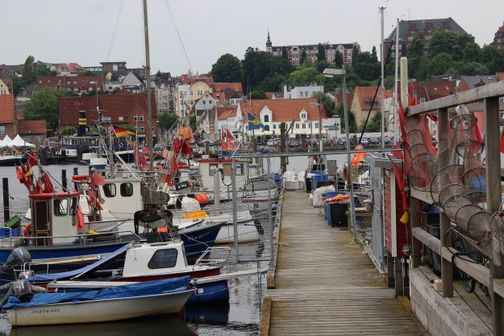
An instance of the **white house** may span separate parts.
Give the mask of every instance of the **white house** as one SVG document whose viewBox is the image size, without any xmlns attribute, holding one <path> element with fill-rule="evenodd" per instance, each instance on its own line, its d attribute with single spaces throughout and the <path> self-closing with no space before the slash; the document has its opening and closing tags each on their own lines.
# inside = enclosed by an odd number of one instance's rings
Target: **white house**
<svg viewBox="0 0 504 336">
<path fill-rule="evenodd" d="M 242 102 L 238 107 L 238 113 L 242 115 L 244 120 L 244 128 L 248 135 L 259 135 L 276 136 L 280 135 L 280 126 L 283 121 L 289 131 L 289 137 L 295 137 L 308 136 L 317 137 L 319 133 L 320 121 L 326 122 L 327 117 L 323 108 L 319 106 L 316 98 L 308 98 L 306 99 L 297 99 L 253 100 L 246 102 Z M 265 126 L 261 129 L 249 130 L 247 121 L 249 114 L 254 116 Z M 322 129 L 323 136 L 327 136 L 328 129 Z M 333 121 L 326 124 L 334 125 Z"/>
<path fill-rule="evenodd" d="M 286 99 L 292 99 L 309 98 L 313 97 L 316 93 L 320 92 L 324 93 L 324 86 L 320 85 L 301 86 L 297 86 L 290 89 L 288 86 L 284 85 L 284 87 L 283 92 L 284 90 L 283 98 Z"/>
</svg>

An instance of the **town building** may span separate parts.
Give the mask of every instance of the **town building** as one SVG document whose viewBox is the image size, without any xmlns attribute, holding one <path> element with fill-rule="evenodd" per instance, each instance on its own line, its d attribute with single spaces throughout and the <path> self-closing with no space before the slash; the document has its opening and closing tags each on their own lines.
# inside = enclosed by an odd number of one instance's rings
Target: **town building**
<svg viewBox="0 0 504 336">
<path fill-rule="evenodd" d="M 9 77 L 5 78 L 1 78 L 0 76 L 0 95 L 10 95 L 11 93 L 12 82 Z"/>
<path fill-rule="evenodd" d="M 308 59 L 314 62 L 318 61 L 319 47 L 323 49 L 325 53 L 324 57 L 328 64 L 335 64 L 336 53 L 340 53 L 343 60 L 343 64 L 348 65 L 352 63 L 352 56 L 354 48 L 359 46 L 357 42 L 336 44 L 325 43 L 321 44 L 297 45 L 273 46 L 271 41 L 269 31 L 268 34 L 266 44 L 266 51 L 276 56 L 286 56 L 290 64 L 295 65 L 300 65 L 303 54 Z"/>
<path fill-rule="evenodd" d="M 103 90 L 103 80 L 101 76 L 37 76 L 36 81 L 29 86 L 26 90 L 28 95 L 30 95 L 34 92 L 44 89 L 61 89 L 70 91 L 77 94 L 87 93 L 92 91 Z"/>
<path fill-rule="evenodd" d="M 18 113 L 17 126 L 17 132 L 26 142 L 34 144 L 38 147 L 42 146 L 47 135 L 47 123 L 45 119 L 39 120 L 25 120 L 22 113 Z"/>
<path fill-rule="evenodd" d="M 0 67 L 0 77 L 13 77 L 11 76 L 21 77 L 23 72 L 24 65 L 11 65 L 1 64 Z"/>
<path fill-rule="evenodd" d="M 9 94 L 7 95 L 0 95 L 0 137 L 4 137 L 7 133 L 11 138 L 17 134 L 15 124 L 15 104 L 14 95 Z"/>
<path fill-rule="evenodd" d="M 94 127 L 99 118 L 97 110 L 97 105 L 101 114 L 101 121 L 106 124 L 111 124 L 115 126 L 126 125 L 132 126 L 137 130 L 137 134 L 141 136 L 145 135 L 147 124 L 147 115 L 146 98 L 145 94 L 134 94 L 121 90 L 113 93 L 103 95 L 80 97 L 63 97 L 58 100 L 58 107 L 60 122 L 59 128 L 70 127 L 77 127 L 79 120 L 79 111 L 86 111 L 87 126 Z M 154 130 L 157 120 L 157 109 L 155 97 L 152 95 L 152 124 Z"/>
<path fill-rule="evenodd" d="M 283 91 L 283 99 L 294 99 L 309 98 L 313 97 L 317 93 L 324 93 L 324 86 L 320 85 L 314 85 L 304 86 L 300 86 L 290 87 L 284 84 Z"/>
<path fill-rule="evenodd" d="M 244 94 L 243 93 L 243 88 L 241 82 L 216 82 L 211 84 L 212 95 L 219 101 L 224 104 L 234 105 L 235 106 L 239 104 L 243 99 Z"/>
<path fill-rule="evenodd" d="M 375 87 L 355 87 L 354 92 L 353 99 L 350 107 L 350 111 L 354 113 L 356 124 L 359 128 L 364 124 L 367 117 L 368 113 L 372 113 L 369 118 L 370 121 L 376 113 L 381 113 L 381 88 L 377 91 L 376 98 L 373 103 L 373 98 L 378 87 L 374 86 Z M 391 90 L 386 90 L 384 94 L 385 98 L 391 98 Z"/>
<path fill-rule="evenodd" d="M 504 22 L 503 25 L 499 27 L 499 28 L 495 34 L 493 42 L 490 44 L 493 45 L 496 49 L 500 50 L 504 50 Z"/>
<path fill-rule="evenodd" d="M 309 136 L 316 137 L 319 133 L 320 124 L 319 119 L 323 121 L 327 119 L 323 106 L 319 106 L 316 98 L 307 98 L 303 99 L 272 99 L 252 100 L 238 104 L 238 113 L 241 114 L 244 121 L 244 129 L 248 135 L 252 135 L 253 132 L 255 135 L 280 136 L 280 125 L 283 121 L 288 129 L 292 125 L 291 131 L 288 137 L 294 137 Z M 253 131 L 249 130 L 247 122 L 248 114 L 252 115 L 264 125 L 264 127 Z M 327 129 L 322 129 L 323 136 L 327 134 Z"/>
<path fill-rule="evenodd" d="M 403 20 L 399 21 L 399 51 L 401 56 L 405 56 L 408 47 L 416 35 L 422 40 L 424 49 L 423 51 L 424 55 L 428 55 L 430 40 L 435 32 L 439 30 L 442 30 L 446 32 L 453 32 L 459 34 L 469 34 L 455 21 L 450 17 L 448 18 L 412 20 Z M 389 48 L 393 48 L 389 57 L 395 57 L 395 45 L 396 29 L 394 28 L 390 35 L 384 40 L 384 54 L 387 55 Z"/>
<path fill-rule="evenodd" d="M 123 61 L 119 61 L 117 62 L 100 62 L 102 69 L 103 75 L 105 76 L 109 73 L 116 73 L 124 75 L 127 74 L 128 70 L 126 66 L 127 62 Z"/>
<path fill-rule="evenodd" d="M 49 69 L 50 71 L 55 72 L 57 76 L 77 76 L 77 75 L 85 70 L 83 67 L 76 63 L 44 63 Z"/>
</svg>

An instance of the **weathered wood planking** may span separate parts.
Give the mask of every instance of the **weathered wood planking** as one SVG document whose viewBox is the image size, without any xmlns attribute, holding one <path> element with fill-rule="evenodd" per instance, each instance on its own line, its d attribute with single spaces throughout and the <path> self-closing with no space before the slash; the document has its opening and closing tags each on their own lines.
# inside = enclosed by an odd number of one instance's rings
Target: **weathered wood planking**
<svg viewBox="0 0 504 336">
<path fill-rule="evenodd" d="M 267 294 L 272 299 L 269 329 L 269 335 L 421 335 L 422 332 L 411 315 L 394 296 L 394 290 L 386 287 L 383 279 L 375 269 L 372 263 L 359 245 L 351 244 L 352 238 L 351 232 L 328 226 L 321 215 L 319 210 L 312 207 L 305 192 L 286 192 L 284 196 L 282 221 L 277 264 L 275 276 L 275 289 L 268 289 Z"/>
</svg>

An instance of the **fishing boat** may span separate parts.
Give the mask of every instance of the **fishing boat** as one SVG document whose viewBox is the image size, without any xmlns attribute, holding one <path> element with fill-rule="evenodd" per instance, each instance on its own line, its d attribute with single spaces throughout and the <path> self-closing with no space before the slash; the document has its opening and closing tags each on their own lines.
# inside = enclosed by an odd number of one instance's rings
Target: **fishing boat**
<svg viewBox="0 0 504 336">
<path fill-rule="evenodd" d="M 16 295 L 10 296 L 7 303 L 2 307 L 7 313 L 8 318 L 13 326 L 71 324 L 116 321 L 152 315 L 173 314 L 180 312 L 195 289 L 190 286 L 190 277 L 180 277 L 182 278 L 166 279 L 139 283 L 129 284 L 96 290 L 86 290 L 50 293 L 42 293 L 30 294 L 29 285 L 17 283 L 13 286 L 17 288 Z"/>
</svg>

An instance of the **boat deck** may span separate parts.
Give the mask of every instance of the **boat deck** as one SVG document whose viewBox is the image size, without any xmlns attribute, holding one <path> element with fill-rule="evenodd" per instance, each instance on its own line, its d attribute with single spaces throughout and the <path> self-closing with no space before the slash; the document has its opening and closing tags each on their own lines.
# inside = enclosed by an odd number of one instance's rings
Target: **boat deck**
<svg viewBox="0 0 504 336">
<path fill-rule="evenodd" d="M 278 254 L 274 282 L 276 288 L 267 290 L 265 302 L 271 302 L 263 312 L 260 335 L 420 335 L 424 334 L 406 307 L 394 295 L 394 290 L 386 286 L 383 279 L 359 244 L 353 244 L 351 231 L 328 226 L 321 214 L 321 209 L 312 207 L 305 192 L 284 192 L 281 225 L 278 246 Z"/>
</svg>

